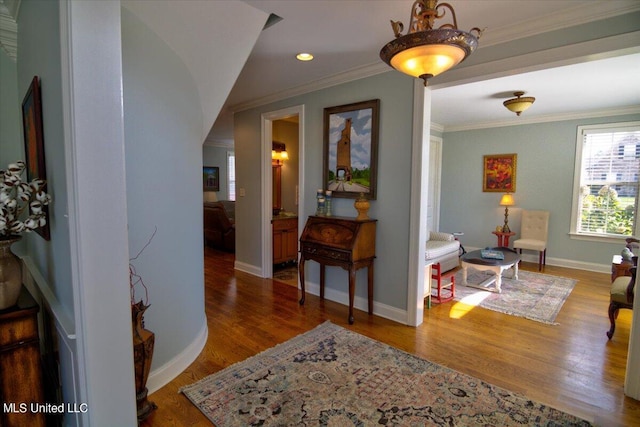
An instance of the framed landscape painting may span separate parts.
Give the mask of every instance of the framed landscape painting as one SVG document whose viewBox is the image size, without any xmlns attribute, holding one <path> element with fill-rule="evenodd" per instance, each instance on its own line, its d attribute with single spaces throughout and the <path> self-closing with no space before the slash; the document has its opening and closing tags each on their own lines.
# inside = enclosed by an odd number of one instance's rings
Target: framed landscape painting
<svg viewBox="0 0 640 427">
<path fill-rule="evenodd" d="M 204 166 L 203 169 L 203 191 L 207 192 L 208 191 L 219 191 L 219 167 L 212 167 Z"/>
<path fill-rule="evenodd" d="M 22 103 L 22 110 L 23 126 L 26 160 L 27 180 L 30 182 L 35 179 L 41 179 L 46 181 L 46 176 L 43 129 L 41 96 L 38 76 L 34 76 Z M 44 226 L 33 230 L 39 234 L 46 240 L 50 240 L 50 234 L 49 213 L 48 206 L 43 206 L 43 212 L 45 213 L 46 223 Z"/>
<path fill-rule="evenodd" d="M 505 192 L 514 193 L 516 190 L 516 176 L 517 154 L 500 154 L 496 155 L 485 155 L 483 162 L 483 192 Z"/>
<path fill-rule="evenodd" d="M 323 180 L 325 190 L 331 190 L 333 197 L 358 198 L 361 193 L 368 199 L 376 200 L 377 164 L 378 141 L 379 131 L 379 99 L 367 101 L 324 109 L 324 157 Z"/>
</svg>

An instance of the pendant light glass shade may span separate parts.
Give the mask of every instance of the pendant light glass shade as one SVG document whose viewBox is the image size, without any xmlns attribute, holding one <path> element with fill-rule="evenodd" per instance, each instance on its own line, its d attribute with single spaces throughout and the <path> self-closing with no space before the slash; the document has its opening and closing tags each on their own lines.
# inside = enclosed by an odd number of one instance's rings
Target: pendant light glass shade
<svg viewBox="0 0 640 427">
<path fill-rule="evenodd" d="M 476 32 L 478 36 L 457 29 L 457 24 L 454 10 L 448 3 L 439 4 L 434 0 L 416 0 L 413 5 L 409 29 L 407 35 L 400 35 L 404 27 L 401 22 L 390 21 L 396 38 L 388 43 L 381 49 L 380 56 L 382 60 L 395 69 L 411 76 L 423 79 L 426 87 L 428 79 L 438 75 L 459 64 L 476 49 L 481 31 L 477 28 L 470 30 Z M 445 16 L 447 9 L 452 13 L 453 24 L 445 24 L 437 29 L 433 29 L 434 21 Z"/>
<path fill-rule="evenodd" d="M 520 116 L 522 112 L 526 110 L 534 103 L 535 99 L 534 97 L 521 97 L 525 93 L 521 91 L 513 92 L 516 97 L 503 102 L 503 104 L 506 108 Z"/>
</svg>

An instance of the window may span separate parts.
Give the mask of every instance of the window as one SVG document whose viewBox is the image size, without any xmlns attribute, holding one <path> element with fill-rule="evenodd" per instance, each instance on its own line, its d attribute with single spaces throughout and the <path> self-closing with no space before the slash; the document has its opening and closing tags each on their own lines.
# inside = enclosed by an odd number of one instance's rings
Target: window
<svg viewBox="0 0 640 427">
<path fill-rule="evenodd" d="M 572 214 L 571 233 L 578 236 L 620 238 L 633 235 L 638 203 L 638 176 L 640 169 L 640 153 L 637 148 L 640 143 L 640 122 L 632 122 L 603 125 L 583 126 L 578 127 L 578 135 L 576 145 L 576 160 Z"/>
<path fill-rule="evenodd" d="M 235 156 L 234 152 L 227 152 L 228 179 L 228 192 L 229 192 L 228 196 L 229 200 L 236 201 L 235 180 Z"/>
</svg>

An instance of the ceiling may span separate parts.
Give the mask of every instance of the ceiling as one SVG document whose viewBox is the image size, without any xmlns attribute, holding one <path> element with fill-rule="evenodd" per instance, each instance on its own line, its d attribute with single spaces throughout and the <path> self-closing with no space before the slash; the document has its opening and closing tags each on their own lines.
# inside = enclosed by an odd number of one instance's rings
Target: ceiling
<svg viewBox="0 0 640 427">
<path fill-rule="evenodd" d="M 248 4 L 263 11 L 278 15 L 282 20 L 263 30 L 207 139 L 207 143 L 233 143 L 233 112 L 279 100 L 343 82 L 391 70 L 379 57 L 380 48 L 394 37 L 389 20 L 401 20 L 407 26 L 413 0 L 324 1 L 320 0 L 243 0 Z M 580 63 L 440 88 L 435 79 L 432 94 L 432 122 L 449 130 L 518 123 L 582 112 L 637 110 L 640 105 L 640 79 L 636 78 L 640 65 L 640 40 L 635 40 L 636 49 L 627 49 L 622 56 L 586 58 Z M 460 30 L 468 31 L 473 27 L 485 28 L 477 50 L 505 41 L 634 11 L 640 10 L 640 3 L 636 0 L 582 0 L 558 1 L 520 0 L 475 1 L 452 0 Z M 536 98 L 535 104 L 518 118 L 501 105 L 519 89 Z M 301 62 L 294 59 L 298 52 L 310 52 L 316 57 L 312 62 Z M 449 21 L 441 20 L 438 25 Z"/>
</svg>

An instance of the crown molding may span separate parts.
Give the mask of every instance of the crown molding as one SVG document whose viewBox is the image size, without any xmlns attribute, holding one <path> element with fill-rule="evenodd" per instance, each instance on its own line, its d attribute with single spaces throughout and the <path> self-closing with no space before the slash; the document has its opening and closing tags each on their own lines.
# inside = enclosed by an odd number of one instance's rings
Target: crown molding
<svg viewBox="0 0 640 427">
<path fill-rule="evenodd" d="M 17 60 L 17 24 L 16 22 L 20 4 L 20 0 L 0 0 L 0 46 L 14 62 Z"/>
<path fill-rule="evenodd" d="M 490 121 L 481 123 L 474 123 L 452 126 L 443 126 L 443 132 L 451 132 L 475 130 L 511 126 L 517 126 L 531 124 L 536 124 L 563 121 L 588 119 L 635 114 L 640 114 L 640 106 L 631 106 L 627 107 L 585 112 L 565 113 L 539 116 L 535 117 L 517 117 L 507 120 Z"/>
<path fill-rule="evenodd" d="M 601 1 L 599 2 L 594 2 L 587 7 L 583 6 L 577 6 L 566 10 L 562 12 L 547 16 L 543 19 L 531 19 L 508 25 L 494 30 L 488 28 L 483 33 L 481 38 L 482 42 L 478 49 L 502 43 L 533 36 L 570 27 L 610 18 L 617 16 L 635 12 L 640 10 L 640 2 L 636 1 L 629 1 L 625 2 L 615 1 Z"/>
<path fill-rule="evenodd" d="M 544 20 L 532 19 L 499 28 L 495 30 L 487 29 L 482 36 L 482 42 L 479 49 L 508 41 L 515 40 L 565 28 L 609 18 L 638 11 L 640 10 L 640 1 L 598 1 L 587 7 L 582 6 L 573 8 L 548 16 Z M 228 108 L 232 111 L 237 112 L 246 110 L 345 83 L 387 72 L 394 71 L 381 61 L 349 70 L 310 83 L 296 86 L 280 92 L 245 102 L 232 105 Z M 637 34 L 627 36 L 635 40 Z M 462 67 L 460 69 L 469 71 L 469 67 Z M 457 70 L 448 70 L 449 75 Z"/>
<path fill-rule="evenodd" d="M 17 19 L 21 2 L 21 0 L 0 0 L 0 9 L 5 8 L 8 14 L 12 17 L 14 21 L 17 21 Z"/>
<path fill-rule="evenodd" d="M 296 86 L 277 93 L 246 102 L 232 105 L 228 108 L 233 112 L 237 112 L 246 110 L 308 93 L 342 84 L 383 73 L 393 71 L 383 62 L 376 63 L 367 65 L 348 70 L 310 83 Z"/>
<path fill-rule="evenodd" d="M 205 139 L 203 146 L 217 148 L 233 149 L 234 147 L 234 141 L 232 140 L 211 140 Z"/>
</svg>

